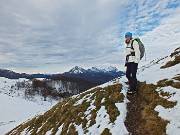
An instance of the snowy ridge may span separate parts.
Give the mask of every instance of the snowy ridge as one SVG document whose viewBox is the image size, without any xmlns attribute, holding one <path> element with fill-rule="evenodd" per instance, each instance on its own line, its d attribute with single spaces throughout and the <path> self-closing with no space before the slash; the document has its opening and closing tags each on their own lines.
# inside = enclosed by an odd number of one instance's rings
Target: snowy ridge
<svg viewBox="0 0 180 135">
<path fill-rule="evenodd" d="M 103 67 L 105 68 L 99 67 L 93 67 L 89 69 L 90 71 L 99 72 L 117 72 L 119 70 L 115 67 L 110 66 L 108 67 Z"/>
<path fill-rule="evenodd" d="M 116 84 L 111 81 L 100 86 L 104 86 L 102 87 L 97 87 L 75 96 L 74 96 L 68 101 L 65 100 L 59 103 L 50 110 L 43 115 L 44 116 L 40 116 L 36 119 L 42 119 L 42 117 L 47 117 L 47 114 L 51 112 L 56 113 L 64 117 L 61 113 L 65 107 L 70 105 L 72 103 L 71 109 L 67 109 L 73 111 L 78 111 L 82 113 L 78 119 L 82 119 L 82 121 L 86 120 L 87 122 L 86 124 L 82 123 L 83 124 L 76 124 L 79 122 L 73 119 L 71 120 L 75 122 L 70 122 L 68 127 L 72 127 L 71 126 L 75 128 L 78 134 L 88 134 L 86 135 L 93 134 L 100 134 L 104 132 L 105 128 L 110 132 L 114 134 L 126 134 L 128 133 L 125 126 L 123 123 L 124 119 L 125 121 L 126 104 L 127 100 L 125 99 L 121 90 L 126 87 L 121 88 L 121 86 L 119 82 L 119 79 L 116 79 Z M 111 116 L 110 110 L 107 110 L 108 101 L 109 103 L 108 98 L 104 99 L 101 94 L 103 94 L 102 93 L 107 94 L 108 97 L 112 95 L 112 99 L 116 97 L 113 96 L 119 94 L 118 98 L 117 96 L 116 98 L 120 100 L 114 101 L 113 102 L 114 106 L 111 111 L 115 109 L 114 111 L 118 113 L 118 111 L 120 115 L 114 116 Z M 58 126 L 59 124 L 58 130 L 56 134 L 59 133 L 66 132 L 61 128 L 63 127 L 65 123 L 59 119 Z M 89 107 L 88 105 L 86 111 L 82 111 L 77 107 L 82 106 L 79 108 L 83 108 L 85 103 L 89 103 Z M 22 132 L 26 134 L 28 134 L 28 132 L 33 132 L 33 130 L 26 131 L 26 127 Z M 50 118 L 48 114 L 48 118 L 47 121 L 41 122 L 48 124 L 48 119 L 53 119 L 53 114 Z M 44 130 L 43 125 L 37 128 L 40 130 Z M 50 129 L 47 133 L 52 134 L 54 130 Z M 113 89 L 116 88 L 116 94 L 111 93 Z M 69 114 L 68 113 L 70 112 L 66 112 L 68 115 L 75 115 L 71 113 Z M 121 126 L 121 131 L 119 131 L 119 126 Z M 99 102 L 103 105 L 98 106 Z M 96 109 L 97 113 L 93 114 Z M 101 97 L 101 100 L 99 100 L 99 97 Z M 66 115 L 66 119 L 68 120 L 68 118 Z M 86 127 L 88 127 L 86 132 Z M 95 115 L 95 117 L 93 118 L 92 117 Z M 94 119 L 96 121 L 91 120 Z M 69 130 L 71 129 L 67 129 L 67 131 Z M 110 93 L 107 93 L 109 91 Z M 111 88 L 112 85 L 112 90 Z"/>
<path fill-rule="evenodd" d="M 77 66 L 76 66 L 70 70 L 69 73 L 74 74 L 78 74 L 86 72 L 86 70 L 81 67 Z"/>
<path fill-rule="evenodd" d="M 110 66 L 102 68 L 103 67 L 94 67 L 87 69 L 81 68 L 83 67 L 76 66 L 70 70 L 69 73 L 74 74 L 88 73 L 93 72 L 101 72 L 99 73 L 103 72 L 102 73 L 114 72 L 118 72 L 118 69 L 115 67 Z"/>
</svg>

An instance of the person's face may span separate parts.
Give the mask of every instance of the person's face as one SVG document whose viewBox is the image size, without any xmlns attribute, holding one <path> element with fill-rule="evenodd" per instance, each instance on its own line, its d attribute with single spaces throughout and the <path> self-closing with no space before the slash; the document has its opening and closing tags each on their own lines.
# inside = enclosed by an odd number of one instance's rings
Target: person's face
<svg viewBox="0 0 180 135">
<path fill-rule="evenodd" d="M 132 39 L 128 36 L 125 37 L 126 41 L 130 41 Z"/>
</svg>

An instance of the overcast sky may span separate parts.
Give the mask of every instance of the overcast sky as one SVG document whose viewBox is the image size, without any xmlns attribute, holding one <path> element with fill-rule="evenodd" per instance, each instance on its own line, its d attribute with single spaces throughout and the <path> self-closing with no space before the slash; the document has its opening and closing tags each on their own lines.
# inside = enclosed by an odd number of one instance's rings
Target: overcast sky
<svg viewBox="0 0 180 135">
<path fill-rule="evenodd" d="M 130 30 L 133 34 L 133 37 L 140 37 L 148 48 L 154 47 L 158 44 L 165 45 L 170 42 L 174 45 L 180 44 L 180 40 L 176 41 L 180 36 L 180 1 L 176 0 L 94 0 L 0 0 L 0 69 L 9 69 L 17 72 L 38 73 L 52 73 L 68 71 L 70 69 L 75 66 L 80 66 L 86 68 L 94 66 L 98 66 L 102 67 L 111 65 L 123 70 L 125 55 L 124 33 Z"/>
</svg>

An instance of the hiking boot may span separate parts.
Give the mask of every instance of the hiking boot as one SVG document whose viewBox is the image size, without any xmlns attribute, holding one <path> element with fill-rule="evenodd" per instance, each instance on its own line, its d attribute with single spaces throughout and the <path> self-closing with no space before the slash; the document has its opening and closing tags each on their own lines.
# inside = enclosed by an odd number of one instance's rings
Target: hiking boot
<svg viewBox="0 0 180 135">
<path fill-rule="evenodd" d="M 131 93 L 133 91 L 131 89 L 127 89 L 127 93 Z"/>
<path fill-rule="evenodd" d="M 128 90 L 127 93 L 128 94 L 134 94 L 139 92 L 136 91 Z"/>
</svg>

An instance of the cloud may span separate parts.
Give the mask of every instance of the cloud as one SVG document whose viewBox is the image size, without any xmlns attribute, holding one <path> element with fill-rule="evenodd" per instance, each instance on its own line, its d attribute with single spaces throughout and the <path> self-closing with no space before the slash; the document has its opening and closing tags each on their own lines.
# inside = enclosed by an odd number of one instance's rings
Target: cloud
<svg viewBox="0 0 180 135">
<path fill-rule="evenodd" d="M 142 65 L 143 65 L 155 59 L 162 57 L 162 58 L 170 54 L 177 48 L 180 46 L 180 42 L 177 39 L 177 37 L 180 37 L 180 20 L 177 18 L 180 18 L 180 8 L 175 8 L 177 9 L 173 9 L 173 11 L 169 16 L 164 18 L 160 21 L 160 25 L 152 30 L 141 36 L 142 42 L 143 40 L 146 47 L 146 56 L 147 61 L 143 61 L 139 64 Z"/>
<path fill-rule="evenodd" d="M 0 1 L 0 31 L 1 29 L 0 38 L 0 51 L 1 68 L 14 69 L 23 72 L 58 72 L 65 71 L 75 65 L 86 67 L 90 67 L 98 65 L 113 65 L 122 67 L 124 60 L 124 33 L 127 31 L 132 31 L 135 36 L 142 36 L 147 35 L 163 24 L 163 20 L 169 17 L 173 14 L 175 9 L 179 8 L 179 2 L 175 0 L 164 0 L 163 2 L 148 0 L 121 1 L 117 0 L 93 0 L 89 1 L 85 0 L 52 0 L 54 1 L 46 0 L 15 0 L 17 1 L 9 0 L 4 1 Z"/>
</svg>

